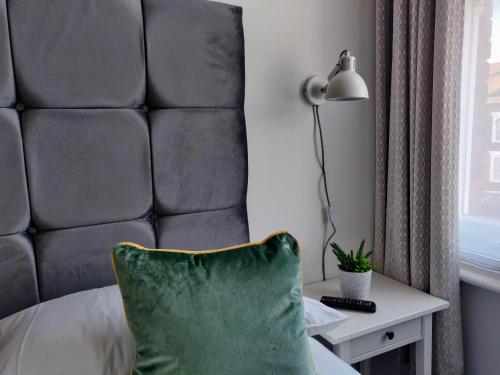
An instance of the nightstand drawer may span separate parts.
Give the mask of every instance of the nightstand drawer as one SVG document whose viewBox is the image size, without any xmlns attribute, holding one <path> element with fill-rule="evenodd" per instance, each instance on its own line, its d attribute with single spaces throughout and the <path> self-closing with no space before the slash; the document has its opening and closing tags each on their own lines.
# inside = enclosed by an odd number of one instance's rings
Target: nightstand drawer
<svg viewBox="0 0 500 375">
<path fill-rule="evenodd" d="M 383 352 L 383 348 L 400 343 L 409 341 L 411 339 L 415 338 L 414 342 L 421 337 L 421 319 L 416 319 L 383 329 L 355 339 L 351 340 L 351 358 L 354 359 L 356 358 L 372 352 L 379 351 Z"/>
</svg>

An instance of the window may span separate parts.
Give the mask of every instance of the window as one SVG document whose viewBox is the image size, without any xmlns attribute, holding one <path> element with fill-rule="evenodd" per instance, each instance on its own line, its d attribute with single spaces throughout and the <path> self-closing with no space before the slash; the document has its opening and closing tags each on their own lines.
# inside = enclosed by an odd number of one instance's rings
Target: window
<svg viewBox="0 0 500 375">
<path fill-rule="evenodd" d="M 490 152 L 490 182 L 495 183 L 500 183 L 500 151 L 496 151 L 498 152 Z"/>
<path fill-rule="evenodd" d="M 492 126 L 492 142 L 495 143 L 500 143 L 500 112 L 492 112 L 492 119 L 493 117 Z"/>
<path fill-rule="evenodd" d="M 466 0 L 463 48 L 461 123 L 460 144 L 460 246 L 462 260 L 463 259 L 483 267 L 500 270 L 500 0 Z"/>
</svg>

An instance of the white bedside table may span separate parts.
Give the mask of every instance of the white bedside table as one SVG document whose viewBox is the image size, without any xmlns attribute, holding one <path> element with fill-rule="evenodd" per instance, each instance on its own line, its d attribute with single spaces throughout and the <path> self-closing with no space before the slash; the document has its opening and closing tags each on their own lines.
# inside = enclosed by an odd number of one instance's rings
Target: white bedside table
<svg viewBox="0 0 500 375">
<path fill-rule="evenodd" d="M 416 342 L 416 363 L 417 375 L 430 375 L 432 366 L 432 313 L 448 308 L 449 304 L 447 301 L 434 297 L 381 275 L 373 272 L 370 299 L 377 304 L 377 310 L 374 314 L 357 312 L 349 310 L 341 310 L 351 318 L 335 329 L 322 335 L 332 346 L 333 352 L 343 360 L 350 364 L 356 363 L 414 342 Z M 304 286 L 304 295 L 318 300 L 324 295 L 333 296 L 341 296 L 338 278 Z"/>
</svg>

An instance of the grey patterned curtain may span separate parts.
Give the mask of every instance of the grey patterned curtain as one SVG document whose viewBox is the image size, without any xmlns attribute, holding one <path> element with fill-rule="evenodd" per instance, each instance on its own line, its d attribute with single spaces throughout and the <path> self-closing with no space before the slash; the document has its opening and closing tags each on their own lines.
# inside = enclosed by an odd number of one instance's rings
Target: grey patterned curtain
<svg viewBox="0 0 500 375">
<path fill-rule="evenodd" d="M 376 158 L 375 261 L 378 271 L 390 277 L 449 301 L 451 308 L 434 316 L 433 374 L 459 375 L 463 373 L 463 357 L 459 294 L 458 243 L 458 170 L 460 82 L 463 27 L 464 0 L 376 0 Z"/>
</svg>

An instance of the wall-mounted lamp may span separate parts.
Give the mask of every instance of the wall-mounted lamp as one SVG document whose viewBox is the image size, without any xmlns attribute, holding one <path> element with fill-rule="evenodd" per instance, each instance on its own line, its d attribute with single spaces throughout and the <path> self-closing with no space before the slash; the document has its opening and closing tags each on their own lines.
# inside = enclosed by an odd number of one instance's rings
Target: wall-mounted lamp
<svg viewBox="0 0 500 375">
<path fill-rule="evenodd" d="M 331 232 L 327 239 L 323 244 L 322 259 L 322 272 L 323 280 L 326 280 L 325 267 L 325 256 L 328 245 L 336 233 L 335 218 L 334 211 L 329 193 L 326 175 L 325 158 L 323 135 L 318 106 L 322 104 L 327 100 L 332 101 L 350 101 L 355 100 L 368 99 L 369 96 L 367 87 L 363 79 L 355 70 L 355 57 L 351 55 L 350 50 L 344 50 L 340 54 L 336 65 L 328 77 L 318 76 L 313 76 L 307 79 L 303 88 L 303 92 L 305 100 L 312 105 L 315 125 L 317 124 L 319 131 L 319 135 L 321 150 L 321 167 L 325 196 L 328 207 L 326 207 L 328 220 L 331 225 Z"/>
<path fill-rule="evenodd" d="M 304 89 L 304 96 L 307 102 L 313 105 L 322 105 L 326 100 L 333 101 L 349 101 L 369 98 L 367 87 L 362 77 L 356 71 L 355 57 L 351 55 L 350 50 L 344 50 L 340 54 L 336 65 L 328 77 L 318 76 L 312 76 L 305 82 Z"/>
</svg>

